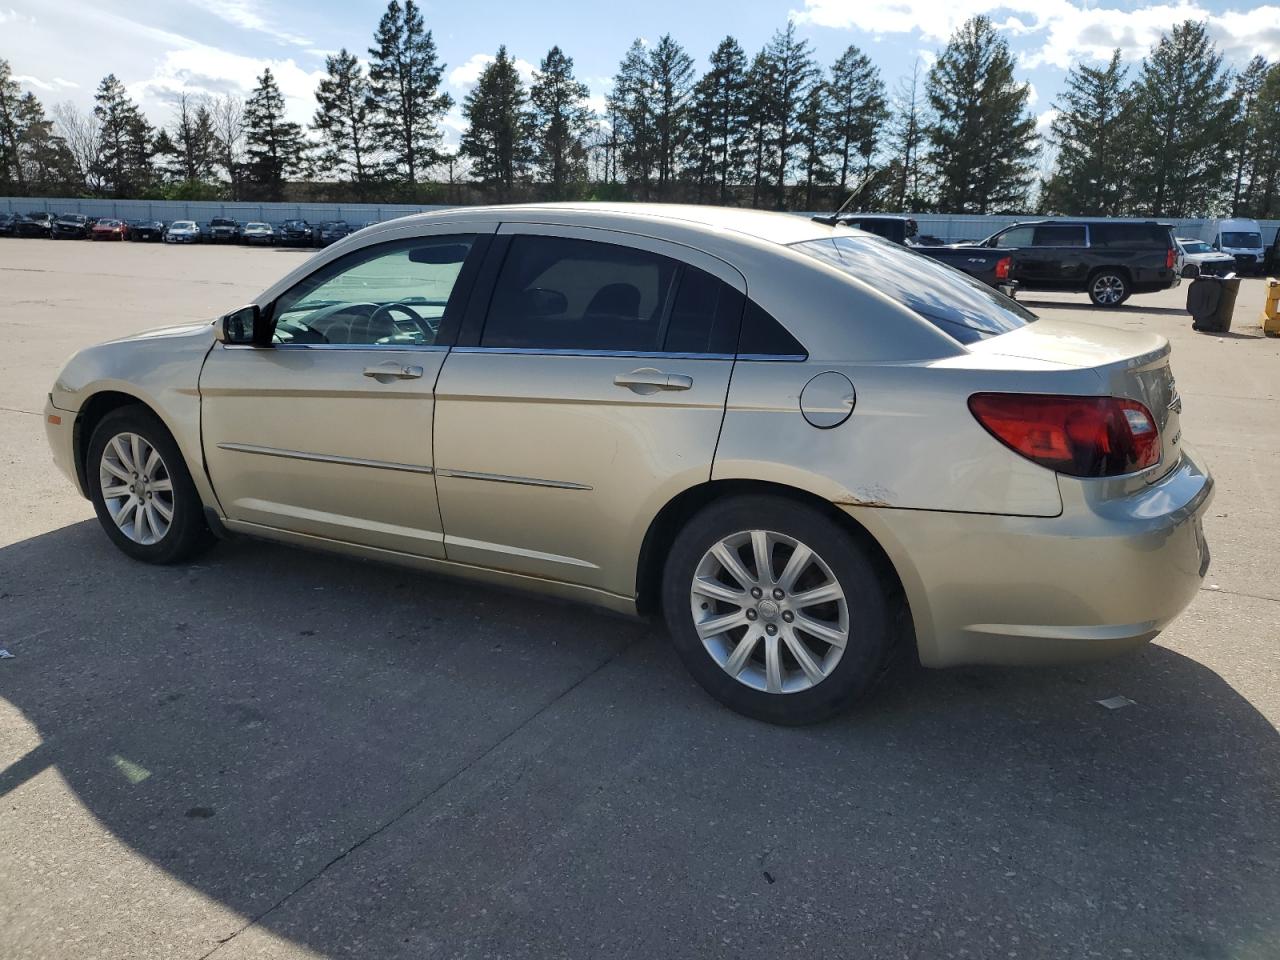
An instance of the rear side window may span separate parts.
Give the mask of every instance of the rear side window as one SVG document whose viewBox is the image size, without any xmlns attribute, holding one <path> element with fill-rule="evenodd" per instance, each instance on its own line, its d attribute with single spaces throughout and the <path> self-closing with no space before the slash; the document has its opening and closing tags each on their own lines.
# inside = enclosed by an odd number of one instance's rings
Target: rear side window
<svg viewBox="0 0 1280 960">
<path fill-rule="evenodd" d="M 1033 246 L 1038 247 L 1084 247 L 1086 240 L 1085 227 L 1069 225 L 1050 225 L 1046 224 L 1034 227 Z"/>
<path fill-rule="evenodd" d="M 753 301 L 747 300 L 743 313 L 742 328 L 738 351 L 742 357 L 793 358 L 807 358 L 807 350 L 770 314 Z"/>
<path fill-rule="evenodd" d="M 878 238 L 865 237 L 838 237 L 795 244 L 793 248 L 838 268 L 918 314 L 961 343 L 970 343 L 1016 329 L 1036 320 L 1035 315 L 990 287 L 944 264 Z"/>
<path fill-rule="evenodd" d="M 480 346 L 517 349 L 639 353 L 660 352 L 732 354 L 742 310 L 742 295 L 706 272 L 662 255 L 625 246 L 571 238 L 522 236 L 513 238 L 497 279 Z"/>
<path fill-rule="evenodd" d="M 1090 225 L 1091 241 L 1093 247 L 1153 249 L 1166 250 L 1172 245 L 1172 238 L 1169 228 L 1158 224 L 1142 223 L 1098 223 Z"/>
</svg>

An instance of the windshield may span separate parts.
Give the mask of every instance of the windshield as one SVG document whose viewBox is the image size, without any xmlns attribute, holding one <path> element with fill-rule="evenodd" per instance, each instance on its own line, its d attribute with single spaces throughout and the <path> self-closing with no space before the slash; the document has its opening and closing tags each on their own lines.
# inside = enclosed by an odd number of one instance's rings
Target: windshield
<svg viewBox="0 0 1280 960">
<path fill-rule="evenodd" d="M 1221 246 L 1232 248 L 1260 248 L 1262 244 L 1261 234 L 1256 232 L 1223 232 L 1221 236 Z"/>
<path fill-rule="evenodd" d="M 1201 241 L 1184 240 L 1180 242 L 1185 253 L 1195 254 L 1208 253 L 1212 251 L 1211 247 L 1208 243 Z"/>
<path fill-rule="evenodd" d="M 1008 297 L 960 272 L 925 256 L 877 237 L 865 236 L 844 236 L 798 243 L 793 248 L 838 268 L 915 312 L 961 343 L 971 343 L 1016 329 L 1036 320 L 1036 316 Z"/>
<path fill-rule="evenodd" d="M 267 224 L 258 222 L 249 222 L 244 229 L 248 230 L 263 230 L 270 229 Z"/>
<path fill-rule="evenodd" d="M 188 221 L 177 221 L 172 224 L 171 229 L 190 229 L 194 228 L 194 222 Z"/>
<path fill-rule="evenodd" d="M 211 226 L 233 226 L 235 225 L 234 221 L 216 218 L 211 221 Z"/>
</svg>

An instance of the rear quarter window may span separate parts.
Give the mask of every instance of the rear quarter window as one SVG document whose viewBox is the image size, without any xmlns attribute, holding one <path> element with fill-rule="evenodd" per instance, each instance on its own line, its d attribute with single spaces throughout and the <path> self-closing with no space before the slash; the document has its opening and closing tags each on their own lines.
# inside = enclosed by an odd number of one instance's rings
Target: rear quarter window
<svg viewBox="0 0 1280 960">
<path fill-rule="evenodd" d="M 1167 250 L 1173 241 L 1168 228 L 1157 224 L 1096 223 L 1090 225 L 1091 246 L 1107 248 L 1133 248 Z"/>
<path fill-rule="evenodd" d="M 1036 320 L 1036 316 L 1013 300 L 961 272 L 934 260 L 876 237 L 864 236 L 844 236 L 798 243 L 792 248 L 843 271 L 916 313 L 961 343 L 971 343 L 1017 329 Z"/>
</svg>

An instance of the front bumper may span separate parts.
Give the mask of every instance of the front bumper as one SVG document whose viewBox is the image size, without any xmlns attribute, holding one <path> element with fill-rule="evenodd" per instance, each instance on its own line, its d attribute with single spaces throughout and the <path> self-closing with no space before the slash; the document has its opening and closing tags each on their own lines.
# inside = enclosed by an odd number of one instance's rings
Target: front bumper
<svg viewBox="0 0 1280 960">
<path fill-rule="evenodd" d="M 1181 462 L 1163 478 L 1122 497 L 1098 495 L 1102 481 L 1061 480 L 1064 510 L 1057 518 L 1038 518 L 842 506 L 878 539 L 899 572 L 911 608 L 921 663 L 932 668 L 974 663 L 1010 665 L 1073 662 L 1107 657 L 1146 644 L 1194 599 L 1209 565 L 1209 554 L 1201 523 L 1213 495 L 1213 479 L 1185 449 Z"/>
<path fill-rule="evenodd" d="M 71 482 L 82 495 L 87 495 L 81 484 L 75 462 L 75 426 L 78 414 L 55 407 L 50 396 L 46 401 L 44 412 L 44 421 L 47 438 L 55 465 Z"/>
</svg>

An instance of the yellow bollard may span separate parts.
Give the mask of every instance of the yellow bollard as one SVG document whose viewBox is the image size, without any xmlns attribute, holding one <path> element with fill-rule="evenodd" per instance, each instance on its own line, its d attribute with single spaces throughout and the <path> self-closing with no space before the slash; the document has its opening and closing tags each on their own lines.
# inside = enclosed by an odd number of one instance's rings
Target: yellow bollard
<svg viewBox="0 0 1280 960">
<path fill-rule="evenodd" d="M 1280 280 L 1271 277 L 1267 282 L 1267 296 L 1264 306 L 1262 318 L 1262 327 L 1265 334 L 1271 336 L 1280 336 Z"/>
</svg>

